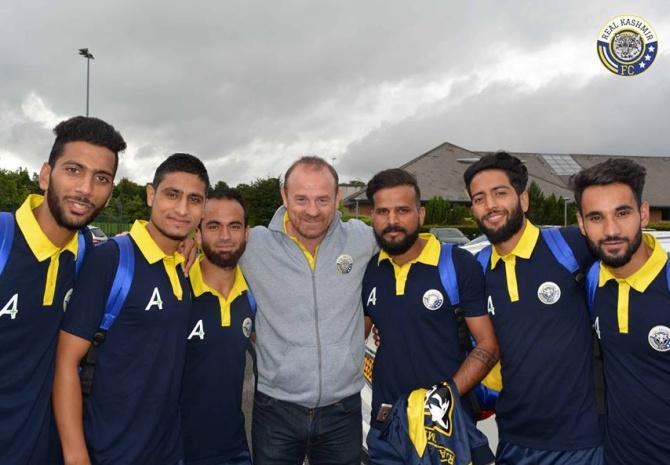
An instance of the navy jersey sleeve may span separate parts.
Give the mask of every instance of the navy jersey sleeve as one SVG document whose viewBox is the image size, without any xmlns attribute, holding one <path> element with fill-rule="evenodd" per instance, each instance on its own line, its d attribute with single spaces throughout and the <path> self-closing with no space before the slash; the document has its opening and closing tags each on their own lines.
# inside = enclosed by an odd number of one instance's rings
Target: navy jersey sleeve
<svg viewBox="0 0 670 465">
<path fill-rule="evenodd" d="M 586 239 L 577 226 L 572 226 L 559 229 L 562 235 L 572 250 L 582 272 L 586 272 L 590 266 L 596 259 L 588 246 Z"/>
<path fill-rule="evenodd" d="M 379 253 L 375 253 L 370 260 L 367 265 L 363 280 L 361 291 L 361 296 L 364 314 L 366 317 L 370 317 L 368 310 L 369 294 L 370 293 L 369 284 L 370 279 L 369 278 L 370 270 L 371 266 L 378 264 Z"/>
<path fill-rule="evenodd" d="M 485 302 L 485 283 L 482 268 L 473 255 L 466 251 L 458 247 L 453 247 L 453 260 L 457 276 L 460 300 L 460 306 L 463 310 L 466 317 L 474 317 L 486 315 L 487 313 Z"/>
<path fill-rule="evenodd" d="M 87 256 L 75 285 L 72 297 L 65 313 L 61 329 L 67 332 L 90 341 L 99 327 L 104 311 L 105 304 L 115 275 L 119 257 L 118 247 L 112 240 L 108 242 L 99 246 L 93 247 L 87 252 Z"/>
</svg>

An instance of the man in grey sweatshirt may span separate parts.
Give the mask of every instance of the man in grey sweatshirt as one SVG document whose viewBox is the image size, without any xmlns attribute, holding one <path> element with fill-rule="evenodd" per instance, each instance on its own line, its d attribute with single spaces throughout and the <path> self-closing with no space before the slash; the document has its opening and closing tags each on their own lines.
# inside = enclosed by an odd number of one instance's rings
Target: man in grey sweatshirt
<svg viewBox="0 0 670 465">
<path fill-rule="evenodd" d="M 334 464 L 359 464 L 361 447 L 361 416 L 360 391 L 363 385 L 362 368 L 364 337 L 361 286 L 367 263 L 376 250 L 376 244 L 370 228 L 357 220 L 342 222 L 337 207 L 340 199 L 337 174 L 331 165 L 319 157 L 302 157 L 287 170 L 281 192 L 284 205 L 277 210 L 268 227 L 254 227 L 240 264 L 259 308 L 256 318 L 258 381 L 254 403 L 252 437 L 253 458 L 256 465 L 301 465 L 306 455 L 311 465 Z"/>
</svg>

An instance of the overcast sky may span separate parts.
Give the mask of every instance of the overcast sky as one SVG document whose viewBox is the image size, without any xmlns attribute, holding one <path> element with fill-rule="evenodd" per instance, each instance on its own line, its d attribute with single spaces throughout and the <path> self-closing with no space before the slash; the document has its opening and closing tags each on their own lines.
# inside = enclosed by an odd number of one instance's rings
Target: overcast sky
<svg viewBox="0 0 670 465">
<path fill-rule="evenodd" d="M 223 180 L 232 185 L 282 173 L 295 158 L 310 153 L 333 159 L 342 179 L 367 179 L 378 170 L 402 164 L 446 141 L 468 149 L 571 153 L 670 155 L 670 9 L 666 1 L 461 1 L 339 0 L 335 1 L 173 0 L 56 1 L 4 0 L 0 5 L 0 57 L 0 168 L 25 167 L 35 172 L 46 158 L 54 138 L 50 131 L 58 121 L 85 112 L 86 62 L 76 51 L 87 46 L 96 58 L 91 63 L 91 115 L 105 119 L 121 131 L 130 147 L 121 157 L 119 176 L 146 183 L 161 160 L 174 151 L 193 153 L 205 161 L 213 181 Z M 659 38 L 659 54 L 650 70 L 636 77 L 624 78 L 609 73 L 597 59 L 596 42 L 599 31 L 611 17 L 627 13 L 644 17 L 654 28 Z"/>
</svg>

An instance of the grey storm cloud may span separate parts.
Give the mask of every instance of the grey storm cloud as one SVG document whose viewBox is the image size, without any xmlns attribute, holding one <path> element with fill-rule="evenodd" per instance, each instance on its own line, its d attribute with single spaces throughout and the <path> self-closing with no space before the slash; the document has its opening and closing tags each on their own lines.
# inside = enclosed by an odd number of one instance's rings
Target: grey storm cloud
<svg viewBox="0 0 670 465">
<path fill-rule="evenodd" d="M 2 70 L 0 77 L 0 156 L 35 170 L 45 158 L 52 141 L 50 129 L 58 119 L 84 112 L 85 62 L 75 51 L 87 46 L 97 58 L 91 63 L 91 114 L 107 120 L 121 130 L 130 145 L 120 164 L 120 174 L 145 183 L 161 158 L 176 150 L 198 154 L 208 165 L 212 178 L 234 184 L 281 173 L 295 158 L 306 153 L 334 157 L 343 177 L 367 178 L 375 169 L 403 163 L 446 140 L 476 150 L 507 147 L 513 150 L 548 151 L 666 153 L 667 138 L 656 121 L 668 119 L 667 55 L 659 55 L 652 69 L 638 78 L 622 79 L 601 70 L 587 72 L 581 81 L 570 55 L 587 52 L 595 60 L 596 33 L 609 17 L 631 10 L 626 2 L 565 2 L 549 4 L 528 1 L 494 2 L 416 1 L 235 1 L 151 2 L 147 0 L 106 2 L 9 0 L 0 7 Z M 669 37 L 670 15 L 661 1 L 640 1 L 635 12 L 649 20 L 662 38 Z M 576 50 L 563 50 L 565 62 L 549 64 L 556 70 L 536 71 L 544 50 L 563 42 Z M 630 132 L 637 123 L 653 130 L 634 141 Z M 528 74 L 554 73 L 529 84 Z M 523 63 L 515 70 L 517 54 Z"/>
</svg>

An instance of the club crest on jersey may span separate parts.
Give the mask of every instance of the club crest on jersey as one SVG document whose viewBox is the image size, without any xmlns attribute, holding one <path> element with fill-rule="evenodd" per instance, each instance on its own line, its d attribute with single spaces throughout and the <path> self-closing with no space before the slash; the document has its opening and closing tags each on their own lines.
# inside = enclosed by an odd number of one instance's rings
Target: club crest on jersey
<svg viewBox="0 0 670 465">
<path fill-rule="evenodd" d="M 252 330 L 252 322 L 251 318 L 247 317 L 248 318 L 245 318 L 242 324 L 242 331 L 245 337 L 248 338 L 250 337 Z"/>
<path fill-rule="evenodd" d="M 353 268 L 353 259 L 350 255 L 346 254 L 342 254 L 337 258 L 336 263 L 337 271 L 342 274 L 347 274 L 351 272 Z"/>
<path fill-rule="evenodd" d="M 630 15 L 614 17 L 601 29 L 597 42 L 597 52 L 602 65 L 612 73 L 622 76 L 634 76 L 647 70 L 653 62 L 658 52 L 658 44 L 655 32 L 649 23 L 643 18 Z"/>
<path fill-rule="evenodd" d="M 422 299 L 424 306 L 429 310 L 433 311 L 438 309 L 442 306 L 444 302 L 444 298 L 442 294 L 439 290 L 435 289 L 430 289 L 425 292 Z"/>
<path fill-rule="evenodd" d="M 652 328 L 648 335 L 648 341 L 651 347 L 655 350 L 661 352 L 665 352 L 670 351 L 670 328 L 660 325 Z"/>
<path fill-rule="evenodd" d="M 537 294 L 539 300 L 543 303 L 547 305 L 551 305 L 555 303 L 560 299 L 561 295 L 561 289 L 556 283 L 549 281 L 543 283 L 538 287 Z"/>
</svg>

